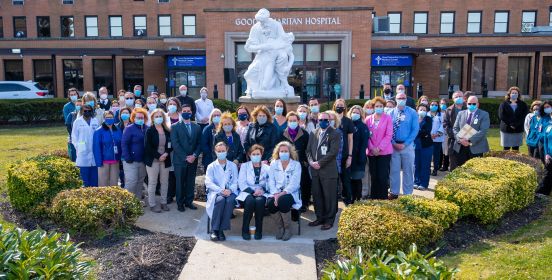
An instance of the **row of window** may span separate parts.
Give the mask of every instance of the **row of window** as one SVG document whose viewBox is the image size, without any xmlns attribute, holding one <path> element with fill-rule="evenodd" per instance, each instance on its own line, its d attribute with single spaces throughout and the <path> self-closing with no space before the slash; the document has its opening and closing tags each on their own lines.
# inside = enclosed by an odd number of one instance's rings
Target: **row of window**
<svg viewBox="0 0 552 280">
<path fill-rule="evenodd" d="M 24 5 L 24 0 L 12 0 L 12 4 L 15 5 Z M 74 4 L 74 0 L 61 0 L 61 3 L 66 5 L 73 4 Z M 157 0 L 158 3 L 170 3 L 170 0 Z M 136 1 L 145 1 L 143 0 L 133 0 Z"/>
<path fill-rule="evenodd" d="M 440 12 L 440 34 L 452 34 L 456 33 L 455 28 L 455 23 L 456 13 L 452 11 Z M 467 24 L 466 33 L 471 34 L 477 34 L 482 32 L 482 11 L 469 11 L 467 14 Z M 495 11 L 494 16 L 494 33 L 509 33 L 509 21 L 510 11 Z M 429 12 L 414 12 L 413 33 L 418 34 L 428 34 L 428 22 Z M 533 11 L 522 11 L 521 28 L 521 32 L 530 32 L 532 27 L 537 25 L 537 11 L 531 10 Z M 389 33 L 401 33 L 401 17 L 402 13 L 398 12 L 389 12 L 388 14 L 390 26 Z M 548 24 L 552 27 L 552 9 L 549 14 L 549 20 Z"/>
<path fill-rule="evenodd" d="M 49 16 L 37 16 L 36 21 L 37 37 L 44 38 L 51 37 L 51 20 Z M 60 23 L 61 37 L 75 37 L 75 22 L 73 16 L 60 16 Z M 108 16 L 109 34 L 110 37 L 123 37 L 123 16 Z M 27 18 L 24 16 L 15 16 L 13 19 L 13 36 L 16 38 L 27 38 Z M 147 17 L 144 15 L 137 15 L 133 17 L 133 36 L 138 37 L 143 37 L 147 36 Z M 172 36 L 172 24 L 171 15 L 158 15 L 158 36 Z M 98 16 L 85 16 L 85 37 L 99 37 L 99 31 Z M 196 35 L 196 19 L 195 15 L 182 15 L 183 36 L 192 36 Z M 0 16 L 0 38 L 4 38 L 3 25 L 3 20 Z"/>
</svg>

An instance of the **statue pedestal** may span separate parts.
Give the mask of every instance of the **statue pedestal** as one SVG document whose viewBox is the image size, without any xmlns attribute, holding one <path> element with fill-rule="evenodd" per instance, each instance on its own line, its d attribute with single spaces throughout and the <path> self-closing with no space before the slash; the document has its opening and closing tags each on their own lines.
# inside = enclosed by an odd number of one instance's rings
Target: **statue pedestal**
<svg viewBox="0 0 552 280">
<path fill-rule="evenodd" d="M 255 107 L 261 105 L 265 106 L 271 110 L 271 112 L 274 112 L 274 104 L 277 99 L 281 99 L 285 101 L 287 108 L 288 112 L 291 111 L 295 111 L 300 103 L 300 96 L 294 96 L 274 98 L 253 98 L 249 96 L 240 96 L 239 99 L 239 103 L 247 108 L 251 113 Z"/>
</svg>

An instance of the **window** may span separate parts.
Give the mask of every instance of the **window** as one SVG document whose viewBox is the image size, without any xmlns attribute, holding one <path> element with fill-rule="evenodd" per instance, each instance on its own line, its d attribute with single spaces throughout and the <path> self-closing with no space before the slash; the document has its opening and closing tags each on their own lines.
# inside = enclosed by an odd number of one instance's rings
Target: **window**
<svg viewBox="0 0 552 280">
<path fill-rule="evenodd" d="M 543 66 L 542 75 L 541 90 L 543 95 L 552 95 L 552 56 L 547 56 L 543 57 Z"/>
<path fill-rule="evenodd" d="M 113 37 L 119 37 L 123 36 L 122 25 L 122 16 L 110 16 L 109 18 L 110 36 Z"/>
<path fill-rule="evenodd" d="M 3 38 L 4 37 L 3 26 L 3 19 L 4 18 L 0 17 L 0 38 Z"/>
<path fill-rule="evenodd" d="M 508 33 L 509 12 L 495 12 L 494 31 L 494 33 Z"/>
<path fill-rule="evenodd" d="M 471 85 L 472 91 L 476 92 L 477 94 L 481 94 L 484 88 L 486 87 L 488 91 L 494 91 L 495 89 L 496 57 L 478 57 L 474 59 L 472 75 L 472 80 Z"/>
<path fill-rule="evenodd" d="M 39 60 L 33 60 L 33 81 L 38 83 L 44 88 L 48 90 L 50 94 L 54 93 L 53 75 L 52 66 L 52 60 L 48 59 L 43 59 Z"/>
<path fill-rule="evenodd" d="M 134 16 L 134 36 L 147 36 L 147 25 L 146 16 Z"/>
<path fill-rule="evenodd" d="M 72 0 L 62 0 L 62 4 L 67 4 L 65 5 L 74 4 L 74 1 Z"/>
<path fill-rule="evenodd" d="M 163 16 L 158 16 L 158 35 L 161 36 L 171 36 L 171 16 L 169 15 L 165 15 Z"/>
<path fill-rule="evenodd" d="M 12 0 L 12 4 L 15 5 L 24 5 L 24 0 Z"/>
<path fill-rule="evenodd" d="M 531 57 L 509 57 L 508 62 L 508 87 L 516 86 L 520 88 L 522 94 L 528 94 L 529 86 L 530 63 Z"/>
<path fill-rule="evenodd" d="M 401 13 L 388 13 L 390 27 L 389 29 L 389 33 L 401 33 Z"/>
<path fill-rule="evenodd" d="M 74 29 L 74 17 L 72 16 L 63 16 L 60 18 L 61 24 L 61 37 L 73 37 L 75 36 Z"/>
<path fill-rule="evenodd" d="M 463 58 L 451 58 L 447 57 L 441 59 L 440 70 L 440 86 L 439 95 L 449 95 L 450 91 L 460 90 L 462 84 Z"/>
<path fill-rule="evenodd" d="M 132 91 L 133 87 L 136 85 L 144 85 L 143 72 L 143 63 L 142 59 L 123 59 L 123 85 L 128 91 Z"/>
<path fill-rule="evenodd" d="M 158 0 L 158 3 L 170 3 L 170 0 Z"/>
<path fill-rule="evenodd" d="M 415 12 L 414 15 L 414 33 L 417 34 L 427 34 L 428 32 L 428 13 L 426 12 Z"/>
<path fill-rule="evenodd" d="M 64 96 L 67 97 L 67 90 L 73 87 L 80 91 L 83 91 L 83 73 L 82 60 L 78 59 L 66 59 L 62 61 L 63 65 L 64 83 Z"/>
<path fill-rule="evenodd" d="M 50 25 L 50 18 L 47 16 L 38 16 L 36 21 L 37 27 L 37 36 L 40 37 L 49 37 L 51 36 Z"/>
<path fill-rule="evenodd" d="M 26 18 L 27 17 L 22 16 L 20 17 L 13 17 L 13 21 L 14 35 L 15 38 L 23 38 L 27 37 Z"/>
<path fill-rule="evenodd" d="M 453 12 L 441 12 L 441 14 L 440 33 L 445 34 L 453 34 L 454 32 L 455 13 Z"/>
<path fill-rule="evenodd" d="M 88 37 L 97 37 L 98 35 L 98 17 L 96 16 L 86 16 L 85 19 L 85 25 L 86 27 L 85 32 L 85 36 Z"/>
<path fill-rule="evenodd" d="M 183 18 L 183 35 L 188 36 L 192 36 L 196 35 L 196 16 L 194 15 L 184 15 Z"/>
<path fill-rule="evenodd" d="M 523 10 L 522 15 L 521 32 L 531 32 L 532 27 L 536 26 L 536 11 L 524 11 Z"/>
<path fill-rule="evenodd" d="M 5 76 L 5 80 L 8 81 L 22 81 L 24 80 L 23 67 L 23 60 L 5 60 L 4 62 Z"/>
<path fill-rule="evenodd" d="M 467 32 L 468 33 L 481 33 L 481 17 L 482 13 L 480 12 L 468 12 Z"/>
<path fill-rule="evenodd" d="M 93 87 L 94 91 L 98 91 L 103 86 L 107 87 L 109 93 L 114 94 L 113 87 L 113 59 L 95 59 L 91 62 L 93 62 Z"/>
<path fill-rule="evenodd" d="M 550 7 L 549 16 L 549 26 L 552 26 L 552 6 Z"/>
</svg>

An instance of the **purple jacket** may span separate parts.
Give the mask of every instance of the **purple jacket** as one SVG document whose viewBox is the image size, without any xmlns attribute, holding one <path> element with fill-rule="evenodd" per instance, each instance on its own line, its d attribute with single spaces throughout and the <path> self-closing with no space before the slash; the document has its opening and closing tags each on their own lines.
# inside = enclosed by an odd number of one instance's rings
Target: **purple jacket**
<svg viewBox="0 0 552 280">
<path fill-rule="evenodd" d="M 145 142 L 144 137 L 148 126 L 144 125 L 143 126 L 139 126 L 135 124 L 130 124 L 124 129 L 121 142 L 122 154 L 122 159 L 125 161 L 143 162 L 145 146 Z"/>
</svg>

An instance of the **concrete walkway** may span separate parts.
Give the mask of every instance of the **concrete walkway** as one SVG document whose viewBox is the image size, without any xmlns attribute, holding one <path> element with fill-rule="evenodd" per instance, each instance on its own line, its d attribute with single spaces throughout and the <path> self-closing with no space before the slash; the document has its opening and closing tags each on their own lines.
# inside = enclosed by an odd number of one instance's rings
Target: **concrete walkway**
<svg viewBox="0 0 552 280">
<path fill-rule="evenodd" d="M 198 240 L 179 278 L 184 280 L 207 279 L 211 280 L 226 279 L 263 279 L 268 277 L 272 280 L 283 279 L 291 279 L 312 280 L 317 279 L 314 246 L 314 240 L 324 240 L 336 237 L 338 219 L 345 206 L 340 202 L 337 218 L 333 228 L 322 232 L 319 227 L 309 227 L 308 223 L 316 218 L 312 207 L 301 215 L 301 236 L 296 235 L 298 226 L 296 222 L 292 222 L 293 237 L 285 242 L 274 238 L 276 228 L 270 216 L 264 219 L 263 239 L 259 241 L 254 240 L 246 241 L 241 238 L 241 228 L 243 216 L 243 210 L 235 209 L 236 218 L 231 220 L 231 231 L 226 231 L 227 241 L 223 242 L 211 242 L 207 233 L 207 219 L 204 202 L 196 202 L 197 210 L 186 209 L 185 213 L 178 212 L 174 203 L 170 205 L 171 211 L 160 213 L 153 213 L 147 208 L 144 215 L 138 219 L 136 226 L 155 232 L 160 232 L 189 237 L 193 236 Z M 434 187 L 437 181 L 444 175 L 441 171 L 438 177 L 431 177 L 430 190 L 421 192 L 415 189 L 414 194 L 430 198 L 434 196 Z M 255 225 L 253 219 L 250 225 Z"/>
</svg>

